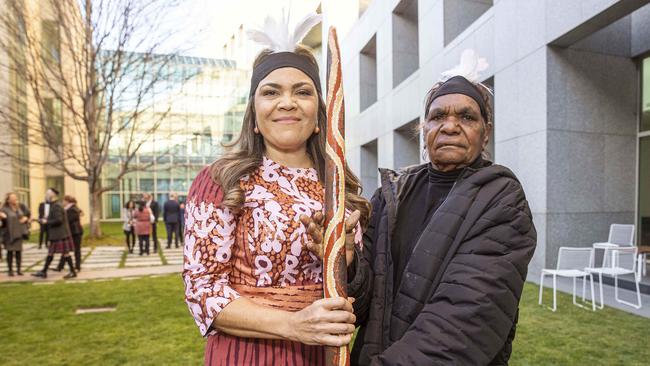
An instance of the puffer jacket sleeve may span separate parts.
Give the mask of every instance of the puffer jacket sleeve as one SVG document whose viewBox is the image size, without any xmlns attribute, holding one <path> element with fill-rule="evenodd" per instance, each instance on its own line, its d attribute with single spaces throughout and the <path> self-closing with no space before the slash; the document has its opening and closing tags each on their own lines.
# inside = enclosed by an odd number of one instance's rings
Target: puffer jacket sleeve
<svg viewBox="0 0 650 366">
<path fill-rule="evenodd" d="M 220 207 L 222 195 L 218 185 L 214 183 L 207 168 L 200 172 L 194 181 L 188 195 L 185 216 L 185 237 L 183 279 L 185 284 L 185 300 L 202 336 L 206 336 L 217 332 L 212 327 L 213 321 L 225 307 L 240 296 L 238 292 L 231 287 L 232 258 L 231 249 L 235 242 L 237 218 L 229 209 Z"/>
<path fill-rule="evenodd" d="M 355 248 L 355 259 L 348 273 L 348 296 L 356 298 L 353 306 L 355 315 L 357 319 L 357 325 L 363 325 L 367 318 L 372 294 L 374 273 L 372 268 L 374 248 L 373 244 L 376 239 L 376 228 L 379 221 L 379 214 L 382 212 L 384 204 L 380 189 L 377 189 L 371 200 L 372 209 L 370 218 L 366 229 L 363 234 L 363 249 Z"/>
<path fill-rule="evenodd" d="M 463 240 L 442 275 L 440 282 L 419 314 L 402 338 L 394 343 L 381 354 L 372 359 L 371 365 L 487 365 L 492 363 L 513 338 L 519 302 L 526 276 L 528 264 L 533 254 L 536 243 L 536 234 L 531 214 L 522 189 L 518 182 L 513 179 L 508 181 L 490 203 Z"/>
</svg>

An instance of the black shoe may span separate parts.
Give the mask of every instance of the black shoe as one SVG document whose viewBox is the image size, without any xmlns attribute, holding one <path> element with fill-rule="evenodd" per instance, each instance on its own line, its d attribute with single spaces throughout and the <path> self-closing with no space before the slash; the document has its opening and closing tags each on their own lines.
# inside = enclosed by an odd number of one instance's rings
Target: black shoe
<svg viewBox="0 0 650 366">
<path fill-rule="evenodd" d="M 178 249 L 180 247 L 177 245 L 175 245 L 175 248 Z"/>
<path fill-rule="evenodd" d="M 68 279 L 77 277 L 77 274 L 74 272 L 70 272 L 63 277 L 64 279 Z"/>
<path fill-rule="evenodd" d="M 142 256 L 143 254 L 143 252 L 141 252 L 140 251 L 139 256 Z"/>
<path fill-rule="evenodd" d="M 23 276 L 23 273 L 21 271 L 17 271 L 16 274 L 19 276 Z"/>
<path fill-rule="evenodd" d="M 14 276 L 14 272 L 12 271 L 8 271 L 8 276 L 13 277 Z"/>
<path fill-rule="evenodd" d="M 32 273 L 32 276 L 42 278 L 47 278 L 47 273 L 43 271 L 39 271 L 35 273 Z"/>
<path fill-rule="evenodd" d="M 55 268 L 50 270 L 53 270 L 51 271 L 61 272 L 62 270 L 62 268 Z"/>
<path fill-rule="evenodd" d="M 166 249 L 170 249 L 171 248 L 169 244 L 167 247 L 166 245 Z"/>
</svg>

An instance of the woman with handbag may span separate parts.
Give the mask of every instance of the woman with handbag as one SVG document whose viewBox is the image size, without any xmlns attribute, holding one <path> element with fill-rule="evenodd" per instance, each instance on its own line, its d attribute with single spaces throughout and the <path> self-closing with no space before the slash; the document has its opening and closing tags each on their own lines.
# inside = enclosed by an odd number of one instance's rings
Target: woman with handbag
<svg viewBox="0 0 650 366">
<path fill-rule="evenodd" d="M 129 200 L 122 211 L 123 229 L 125 236 L 127 249 L 132 255 L 135 245 L 136 236 L 134 226 L 134 213 L 136 209 L 135 201 Z"/>
<path fill-rule="evenodd" d="M 7 251 L 8 275 L 14 277 L 13 266 L 13 260 L 15 257 L 16 267 L 16 274 L 22 277 L 21 266 L 22 252 L 24 239 L 28 238 L 29 232 L 29 224 L 30 212 L 25 205 L 19 203 L 16 193 L 10 192 L 6 196 L 0 211 L 0 217 L 3 229 L 2 241 Z"/>
<path fill-rule="evenodd" d="M 143 255 L 144 251 L 148 255 L 150 254 L 149 249 L 150 241 L 150 237 L 152 229 L 153 214 L 149 208 L 147 208 L 144 202 L 140 202 L 137 209 L 133 212 L 134 222 L 134 227 L 135 233 L 138 237 L 139 248 L 140 250 L 139 255 Z"/>
</svg>

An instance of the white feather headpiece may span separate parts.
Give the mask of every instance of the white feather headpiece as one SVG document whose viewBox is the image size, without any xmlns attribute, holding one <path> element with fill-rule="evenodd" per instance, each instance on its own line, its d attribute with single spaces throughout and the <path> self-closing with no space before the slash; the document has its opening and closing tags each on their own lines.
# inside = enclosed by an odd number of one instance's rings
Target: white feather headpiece
<svg viewBox="0 0 650 366">
<path fill-rule="evenodd" d="M 443 72 L 441 75 L 442 76 L 441 81 L 445 81 L 455 76 L 463 76 L 468 80 L 475 83 L 479 83 L 481 79 L 481 72 L 487 69 L 489 65 L 486 59 L 478 56 L 478 54 L 472 49 L 465 49 L 461 55 L 460 64 L 459 64 L 451 69 Z"/>
<path fill-rule="evenodd" d="M 296 25 L 293 31 L 290 31 L 289 16 L 285 16 L 283 11 L 282 21 L 279 21 L 269 16 L 265 18 L 264 24 L 261 28 L 248 30 L 247 34 L 251 40 L 275 52 L 294 52 L 296 47 L 313 27 L 322 21 L 322 16 L 313 12 L 308 14 L 300 21 Z"/>
</svg>

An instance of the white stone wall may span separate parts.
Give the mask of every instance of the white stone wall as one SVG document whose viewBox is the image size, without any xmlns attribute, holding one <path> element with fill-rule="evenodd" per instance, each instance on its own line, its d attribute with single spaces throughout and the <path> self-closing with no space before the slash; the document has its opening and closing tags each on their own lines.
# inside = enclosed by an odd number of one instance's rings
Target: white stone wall
<svg viewBox="0 0 650 366">
<path fill-rule="evenodd" d="M 495 95 L 494 161 L 513 169 L 525 189 L 538 233 L 538 248 L 529 269 L 536 274 L 540 268 L 554 265 L 558 247 L 562 245 L 586 246 L 597 240 L 604 240 L 610 222 L 633 223 L 635 206 L 634 196 L 636 99 L 634 62 L 631 58 L 650 50 L 650 29 L 644 20 L 650 12 L 649 0 L 630 2 L 618 0 L 496 0 L 456 37 L 445 45 L 445 14 L 455 13 L 444 0 L 418 0 L 419 67 L 399 85 L 393 85 L 393 60 L 400 48 L 395 43 L 393 10 L 401 0 L 375 0 L 342 41 L 346 120 L 347 155 L 351 168 L 362 176 L 364 182 L 372 179 L 368 167 L 375 163 L 363 160 L 368 156 L 362 147 L 377 144 L 377 163 L 378 167 L 395 168 L 404 160 L 404 141 L 398 129 L 406 123 L 423 118 L 424 97 L 441 73 L 458 63 L 460 52 L 471 47 L 491 63 L 483 77 L 494 77 Z M 378 101 L 362 111 L 360 102 L 361 62 L 360 52 L 372 37 L 376 37 L 376 73 Z M 598 116 L 610 121 L 619 115 L 615 123 L 599 121 Z M 482 0 L 473 5 L 486 6 Z M 612 134 L 607 127 L 619 131 Z M 614 80 L 609 74 L 621 76 Z"/>
</svg>

